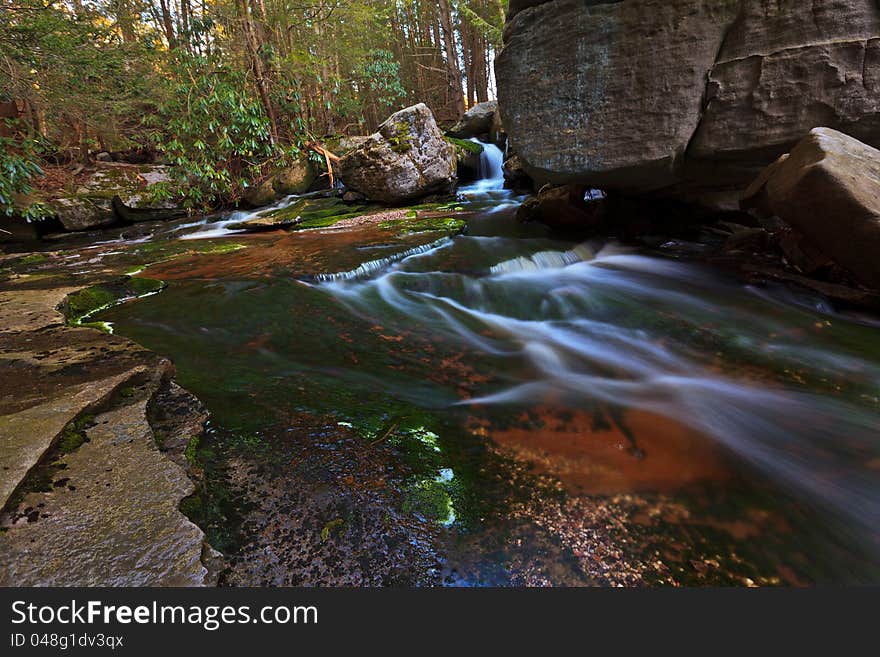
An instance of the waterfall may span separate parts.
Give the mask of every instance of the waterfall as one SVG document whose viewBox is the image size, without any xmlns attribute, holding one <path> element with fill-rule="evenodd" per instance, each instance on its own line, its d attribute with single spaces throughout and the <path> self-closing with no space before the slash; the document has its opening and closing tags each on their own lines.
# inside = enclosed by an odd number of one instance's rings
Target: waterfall
<svg viewBox="0 0 880 657">
<path fill-rule="evenodd" d="M 492 211 L 498 211 L 518 202 L 514 197 L 511 191 L 504 188 L 505 181 L 502 167 L 504 159 L 504 155 L 500 148 L 491 143 L 482 142 L 473 137 L 470 141 L 480 144 L 483 148 L 480 158 L 480 179 L 468 185 L 461 187 L 459 191 L 461 196 L 466 200 L 472 202 L 491 202 L 496 204 Z"/>
</svg>

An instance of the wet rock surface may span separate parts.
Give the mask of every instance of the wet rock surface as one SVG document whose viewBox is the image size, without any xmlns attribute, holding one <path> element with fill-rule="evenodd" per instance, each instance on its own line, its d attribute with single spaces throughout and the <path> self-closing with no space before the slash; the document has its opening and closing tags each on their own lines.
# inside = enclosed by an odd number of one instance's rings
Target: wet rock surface
<svg viewBox="0 0 880 657">
<path fill-rule="evenodd" d="M 108 586 L 200 586 L 212 581 L 202 561 L 204 534 L 178 510 L 179 501 L 193 492 L 194 486 L 181 468 L 159 452 L 146 416 L 146 398 L 152 391 L 149 383 L 145 389 L 131 388 L 132 401 L 95 416 L 85 434 L 86 442 L 75 451 L 53 463 L 59 470 L 50 492 L 28 494 L 10 515 L 5 533 L 0 537 L 3 585 Z"/>
<path fill-rule="evenodd" d="M 52 264 L 63 259 L 53 255 L 33 254 L 12 258 L 16 268 L 51 267 L 52 274 L 13 274 L 0 282 L 0 480 L 3 504 L 0 555 L 3 585 L 204 585 L 216 578 L 203 564 L 204 534 L 179 511 L 178 505 L 194 488 L 184 469 L 158 450 L 145 407 L 173 370 L 169 362 L 125 339 L 90 328 L 68 326 L 60 310 L 83 286 L 71 287 L 65 267 Z M 91 275 L 96 283 L 120 274 L 112 270 Z"/>
</svg>

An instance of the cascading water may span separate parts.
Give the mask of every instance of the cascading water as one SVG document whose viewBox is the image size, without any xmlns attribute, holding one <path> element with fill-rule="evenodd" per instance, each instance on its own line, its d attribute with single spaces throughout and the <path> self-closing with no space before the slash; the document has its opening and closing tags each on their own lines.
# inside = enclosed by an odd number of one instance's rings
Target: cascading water
<svg viewBox="0 0 880 657">
<path fill-rule="evenodd" d="M 712 438 L 811 504 L 831 509 L 868 542 L 873 542 L 880 517 L 880 473 L 867 465 L 880 455 L 877 391 L 880 387 L 880 360 L 868 360 L 821 337 L 836 325 L 847 331 L 846 318 L 786 308 L 753 292 L 718 280 L 695 267 L 606 247 L 596 251 L 586 244 L 567 250 L 544 250 L 539 242 L 480 236 L 465 236 L 428 252 L 410 257 L 370 281 L 326 283 L 322 288 L 363 317 L 389 324 L 414 326 L 456 342 L 494 371 L 505 373 L 504 381 L 453 404 L 527 406 L 546 400 L 576 409 L 598 402 L 626 409 L 639 409 L 672 418 Z M 738 375 L 736 371 L 767 368 L 767 383 L 760 383 Z M 799 380 L 818 382 L 829 392 L 821 394 L 794 384 Z M 804 327 L 819 327 L 812 344 L 805 344 L 800 334 Z M 468 272 L 452 270 L 448 263 L 468 261 Z M 797 373 L 782 385 L 773 372 Z M 718 372 L 720 358 L 731 371 L 729 376 Z M 416 403 L 430 405 L 439 399 L 417 398 Z M 394 394 L 411 395 L 415 392 L 395 389 Z"/>
<path fill-rule="evenodd" d="M 601 466 L 616 472 L 617 490 L 642 491 L 630 478 L 655 465 L 671 424 L 736 461 L 736 475 L 805 511 L 794 541 L 821 532 L 821 547 L 809 555 L 824 569 L 842 569 L 856 581 L 875 581 L 880 557 L 880 360 L 874 320 L 838 314 L 820 297 L 780 287 L 746 287 L 704 267 L 599 242 L 579 244 L 550 238 L 541 226 L 516 223 L 511 208 L 519 201 L 503 188 L 500 149 L 485 143 L 482 159 L 485 178 L 460 189 L 459 201 L 469 212 L 467 234 L 435 241 L 390 243 L 375 227 L 278 237 L 293 252 L 309 247 L 309 271 L 298 275 L 275 260 L 285 256 L 280 249 L 263 251 L 274 269 L 247 259 L 253 246 L 226 256 L 216 270 L 183 271 L 164 293 L 102 314 L 119 332 L 175 359 L 182 382 L 208 404 L 218 425 L 244 426 L 252 433 L 277 416 L 283 426 L 303 410 L 339 413 L 343 424 L 358 414 L 404 406 L 409 414 L 430 414 L 458 428 L 445 439 L 460 440 L 459 454 L 472 454 L 474 445 L 543 408 L 554 408 L 555 417 L 584 416 L 587 422 L 558 440 L 553 428 L 527 430 L 542 435 L 541 449 L 552 449 L 556 440 L 598 444 L 606 434 L 589 424 L 613 416 L 622 428 L 632 418 L 647 418 L 631 436 L 631 454 L 623 443 L 612 449 L 630 459 Z M 676 473 L 696 467 L 700 459 L 685 448 L 667 461 L 675 491 L 683 490 Z M 237 217 L 204 226 L 194 237 L 221 231 Z M 477 433 L 463 427 L 476 416 L 485 422 Z M 473 470 L 443 461 L 449 473 Z M 869 559 L 845 561 L 855 548 Z M 572 446 L 560 447 L 563 470 Z M 554 460 L 533 449 L 527 458 Z M 588 462 L 586 478 L 599 476 Z"/>
<path fill-rule="evenodd" d="M 519 203 L 519 199 L 515 198 L 512 192 L 504 188 L 505 182 L 503 168 L 504 154 L 495 144 L 482 142 L 475 138 L 471 138 L 472 142 L 480 144 L 483 149 L 480 156 L 480 179 L 459 189 L 459 195 L 467 201 L 484 205 L 487 212 L 499 212 Z"/>
</svg>

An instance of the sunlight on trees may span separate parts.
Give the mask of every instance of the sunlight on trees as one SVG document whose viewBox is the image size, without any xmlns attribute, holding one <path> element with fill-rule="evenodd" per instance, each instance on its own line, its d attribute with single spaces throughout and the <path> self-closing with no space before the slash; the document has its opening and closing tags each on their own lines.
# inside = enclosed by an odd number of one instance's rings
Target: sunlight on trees
<svg viewBox="0 0 880 657">
<path fill-rule="evenodd" d="M 155 151 L 179 170 L 179 181 L 193 207 L 211 207 L 237 199 L 243 187 L 284 163 L 305 142 L 332 134 L 369 134 L 390 113 L 407 104 L 425 101 L 441 123 L 452 123 L 467 106 L 492 96 L 491 62 L 499 43 L 506 1 L 494 0 L 308 0 L 2 0 L 0 19 L 0 95 L 3 147 L 0 165 L 8 173 L 0 190 L 0 211 L 12 213 L 13 200 L 27 195 L 44 159 L 54 163 L 87 162 L 100 151 Z"/>
</svg>

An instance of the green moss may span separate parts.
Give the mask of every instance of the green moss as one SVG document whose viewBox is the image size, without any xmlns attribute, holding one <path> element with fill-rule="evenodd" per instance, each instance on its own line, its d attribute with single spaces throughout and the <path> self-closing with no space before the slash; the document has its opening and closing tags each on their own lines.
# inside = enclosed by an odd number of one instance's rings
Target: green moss
<svg viewBox="0 0 880 657">
<path fill-rule="evenodd" d="M 442 482 L 429 479 L 424 479 L 413 482 L 404 492 L 403 512 L 414 513 L 426 519 L 441 522 L 448 521 L 453 515 L 453 506 L 452 499 Z"/>
<path fill-rule="evenodd" d="M 203 254 L 227 254 L 247 247 L 243 244 L 227 242 L 222 242 L 211 244 L 207 244 L 203 247 L 194 251 Z"/>
<path fill-rule="evenodd" d="M 400 154 L 403 154 L 410 150 L 413 139 L 409 131 L 410 127 L 405 121 L 401 121 L 394 124 L 395 134 L 387 139 L 391 145 L 392 150 Z"/>
<path fill-rule="evenodd" d="M 322 529 L 321 534 L 321 541 L 326 542 L 330 537 L 333 532 L 339 530 L 344 524 L 344 520 L 341 518 L 337 518 L 327 523 Z"/>
<path fill-rule="evenodd" d="M 83 289 L 68 296 L 65 312 L 70 324 L 80 324 L 82 319 L 102 308 L 110 305 L 118 299 L 117 293 L 107 287 L 99 285 Z"/>
<path fill-rule="evenodd" d="M 475 155 L 480 155 L 484 150 L 481 144 L 469 140 L 459 139 L 451 137 L 445 137 L 446 141 L 451 144 L 456 148 L 456 154 L 460 159 L 468 154 Z"/>
<path fill-rule="evenodd" d="M 205 504 L 202 495 L 198 493 L 196 493 L 182 500 L 179 507 L 182 513 L 195 522 L 204 517 L 205 513 Z"/>
<path fill-rule="evenodd" d="M 198 452 L 200 441 L 200 436 L 195 435 L 190 438 L 184 451 L 184 456 L 187 462 L 191 466 L 197 465 L 198 460 Z"/>
<path fill-rule="evenodd" d="M 308 199 L 301 199 L 283 208 L 267 211 L 259 214 L 260 217 L 273 220 L 280 225 L 289 224 L 295 229 L 325 228 L 331 226 L 344 219 L 357 217 L 362 215 L 372 207 L 368 205 L 348 205 L 338 198 L 310 198 Z"/>
<path fill-rule="evenodd" d="M 78 418 L 67 425 L 64 429 L 56 447 L 61 454 L 67 454 L 71 453 L 77 449 L 83 444 L 88 441 L 85 430 L 94 423 L 94 418 L 90 415 L 86 415 Z"/>
<path fill-rule="evenodd" d="M 408 215 L 406 219 L 385 221 L 378 224 L 380 228 L 386 230 L 392 230 L 402 234 L 409 233 L 432 232 L 444 232 L 453 234 L 460 233 L 465 229 L 466 223 L 463 219 L 452 217 L 433 217 L 419 218 L 417 212 L 412 215 Z"/>
<path fill-rule="evenodd" d="M 41 263 L 47 260 L 47 255 L 40 253 L 32 253 L 34 254 L 29 254 L 19 259 L 18 262 L 23 265 L 28 265 Z"/>
<path fill-rule="evenodd" d="M 62 309 L 69 324 L 74 325 L 90 326 L 104 330 L 108 330 L 106 324 L 98 322 L 87 322 L 82 321 L 99 311 L 127 299 L 140 297 L 160 291 L 165 287 L 164 282 L 153 279 L 128 277 L 119 282 L 95 285 L 76 292 L 69 295 Z"/>
</svg>

